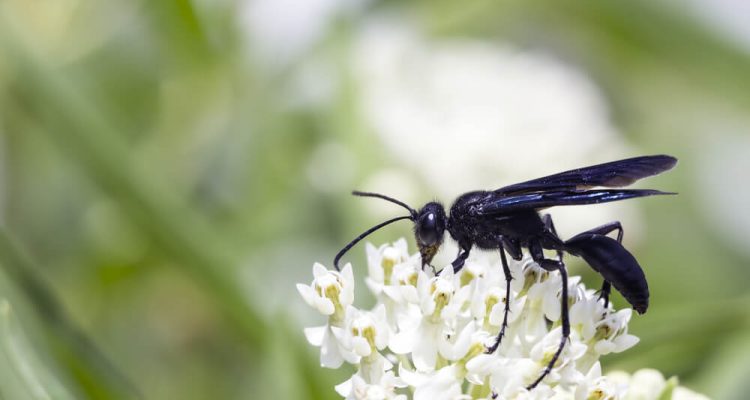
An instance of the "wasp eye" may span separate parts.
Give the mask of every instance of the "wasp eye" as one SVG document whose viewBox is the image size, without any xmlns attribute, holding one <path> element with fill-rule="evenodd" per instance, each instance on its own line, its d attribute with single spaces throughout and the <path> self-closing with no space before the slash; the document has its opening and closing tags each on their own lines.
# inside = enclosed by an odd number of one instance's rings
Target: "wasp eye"
<svg viewBox="0 0 750 400">
<path fill-rule="evenodd" d="M 446 218 L 443 206 L 436 202 L 432 202 L 426 204 L 419 212 L 415 220 L 415 235 L 420 248 L 427 246 L 431 247 L 438 246 L 442 243 L 444 234 L 446 227 Z"/>
<path fill-rule="evenodd" d="M 430 229 L 434 229 L 436 226 L 436 221 L 435 214 L 433 213 L 428 213 L 422 218 L 422 222 L 424 227 Z"/>
<path fill-rule="evenodd" d="M 421 242 L 426 245 L 432 245 L 439 241 L 438 222 L 436 217 L 434 213 L 428 213 L 420 218 L 418 225 L 418 235 Z"/>
</svg>

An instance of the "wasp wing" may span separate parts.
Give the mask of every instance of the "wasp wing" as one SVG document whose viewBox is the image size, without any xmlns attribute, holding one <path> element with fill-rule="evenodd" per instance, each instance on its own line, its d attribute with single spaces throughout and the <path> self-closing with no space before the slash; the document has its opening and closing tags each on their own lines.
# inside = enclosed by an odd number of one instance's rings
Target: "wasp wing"
<svg viewBox="0 0 750 400">
<path fill-rule="evenodd" d="M 629 190 L 625 189 L 617 190 L 601 189 L 603 190 L 575 191 L 554 191 L 534 193 L 526 193 L 510 195 L 493 195 L 474 205 L 473 213 L 478 216 L 489 216 L 533 209 L 541 209 L 556 206 L 561 206 L 594 204 L 610 202 L 645 196 L 675 194 L 675 193 L 646 189 L 637 189 Z"/>
<path fill-rule="evenodd" d="M 512 194 L 559 190 L 580 190 L 595 187 L 622 187 L 627 186 L 640 179 L 658 174 L 672 168 L 677 162 L 676 158 L 666 155 L 655 155 L 651 156 L 644 156 L 620 160 L 567 171 L 511 185 L 498 189 L 494 193 L 507 195 Z"/>
</svg>

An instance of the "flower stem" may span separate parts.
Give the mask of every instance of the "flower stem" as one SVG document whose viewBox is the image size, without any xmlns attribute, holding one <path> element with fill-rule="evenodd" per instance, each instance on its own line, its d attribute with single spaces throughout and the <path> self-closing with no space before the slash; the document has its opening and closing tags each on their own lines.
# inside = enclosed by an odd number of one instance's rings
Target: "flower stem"
<svg viewBox="0 0 750 400">
<path fill-rule="evenodd" d="M 44 339 L 63 370 L 67 371 L 72 382 L 77 384 L 77 389 L 91 399 L 129 399 L 141 397 L 137 390 L 110 362 L 96 347 L 91 341 L 71 320 L 52 291 L 36 272 L 37 268 L 33 264 L 12 242 L 13 241 L 0 229 L 0 264 L 12 280 L 23 289 L 23 293 L 36 312 L 36 316 L 45 329 L 42 330 Z"/>
<path fill-rule="evenodd" d="M 203 217 L 188 206 L 185 201 L 157 179 L 155 171 L 147 171 L 131 157 L 131 152 L 122 138 L 128 136 L 113 127 L 91 100 L 81 95 L 65 77 L 53 70 L 21 40 L 21 31 L 11 19 L 0 14 L 0 58 L 7 60 L 12 71 L 18 75 L 17 88 L 21 94 L 34 100 L 26 111 L 42 124 L 37 132 L 48 136 L 61 152 L 66 155 L 128 214 L 139 228 L 182 268 L 216 300 L 220 308 L 247 339 L 245 343 L 257 349 L 262 349 L 268 327 L 259 310 L 250 303 L 244 293 L 248 291 L 234 275 L 241 262 L 238 246 L 229 246 L 230 240 L 220 236 Z"/>
</svg>

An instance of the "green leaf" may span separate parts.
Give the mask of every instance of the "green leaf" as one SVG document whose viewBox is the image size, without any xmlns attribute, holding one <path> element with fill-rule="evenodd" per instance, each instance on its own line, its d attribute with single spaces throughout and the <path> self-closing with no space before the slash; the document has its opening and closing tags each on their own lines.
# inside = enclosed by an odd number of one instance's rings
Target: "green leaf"
<svg viewBox="0 0 750 400">
<path fill-rule="evenodd" d="M 675 375 L 666 381 L 665 386 L 658 398 L 658 400 L 671 400 L 673 395 L 674 389 L 678 386 L 679 382 L 678 378 Z"/>
<path fill-rule="evenodd" d="M 36 399 L 40 400 L 57 399 L 75 399 L 73 395 L 47 367 L 40 359 L 26 337 L 14 316 L 12 308 L 9 302 L 3 298 L 0 302 L 0 397 L 11 399 Z"/>
</svg>

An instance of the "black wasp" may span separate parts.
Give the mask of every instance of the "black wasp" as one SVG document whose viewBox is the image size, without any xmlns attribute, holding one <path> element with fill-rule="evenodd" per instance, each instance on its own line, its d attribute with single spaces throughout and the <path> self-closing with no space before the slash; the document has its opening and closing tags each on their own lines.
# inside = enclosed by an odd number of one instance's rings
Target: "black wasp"
<svg viewBox="0 0 750 400">
<path fill-rule="evenodd" d="M 451 205 L 449 217 L 439 202 L 429 202 L 418 211 L 398 200 L 378 193 L 352 192 L 355 196 L 375 197 L 400 205 L 409 211 L 409 215 L 393 218 L 370 228 L 348 244 L 335 256 L 334 265 L 338 269 L 339 259 L 354 245 L 373 232 L 396 221 L 408 219 L 413 221 L 416 240 L 421 255 L 423 267 L 429 264 L 443 242 L 446 228 L 459 247 L 459 253 L 452 266 L 456 272 L 460 271 L 473 246 L 486 250 L 499 250 L 506 282 L 506 293 L 510 294 L 511 275 L 505 253 L 515 260 L 522 260 L 522 248 L 526 248 L 534 261 L 547 271 L 559 271 L 562 279 L 561 299 L 568 299 L 567 271 L 562 260 L 563 252 L 582 258 L 605 279 L 599 295 L 607 307 L 611 286 L 615 287 L 639 314 L 645 313 L 648 307 L 649 293 L 647 282 L 643 271 L 632 254 L 622 246 L 623 228 L 617 221 L 583 232 L 565 241 L 558 237 L 549 214 L 540 215 L 539 211 L 550 207 L 602 203 L 654 195 L 675 194 L 656 190 L 642 189 L 612 189 L 626 186 L 642 178 L 658 174 L 674 167 L 677 162 L 676 158 L 666 155 L 654 155 L 625 159 L 567 171 L 508 186 L 492 191 L 474 191 L 463 194 Z M 561 301 L 562 335 L 558 349 L 543 372 L 527 389 L 532 389 L 548 374 L 560 356 L 570 332 L 568 301 Z M 510 301 L 506 301 L 502 326 L 494 344 L 487 349 L 488 354 L 494 352 L 503 338 L 507 324 Z M 545 258 L 544 249 L 557 251 L 557 259 Z M 606 235 L 617 230 L 617 238 L 613 239 Z M 593 189 L 600 186 L 609 189 Z"/>
</svg>

